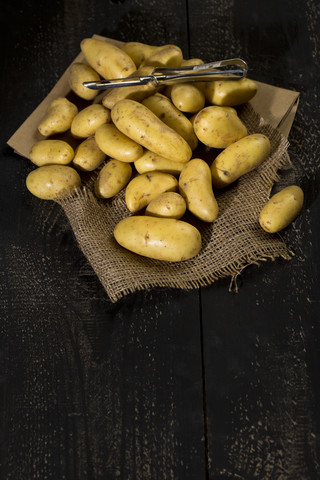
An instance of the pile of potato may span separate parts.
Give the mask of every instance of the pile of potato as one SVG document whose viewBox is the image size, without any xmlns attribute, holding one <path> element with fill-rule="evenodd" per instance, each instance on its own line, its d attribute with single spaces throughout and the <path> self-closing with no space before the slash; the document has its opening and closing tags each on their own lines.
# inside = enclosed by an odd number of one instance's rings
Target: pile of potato
<svg viewBox="0 0 320 480">
<path fill-rule="evenodd" d="M 99 91 L 84 87 L 82 82 L 147 75 L 157 66 L 173 67 L 202 64 L 200 59 L 184 60 L 180 48 L 174 45 L 152 46 L 130 41 L 118 47 L 106 41 L 89 38 L 80 42 L 86 63 L 73 63 L 69 69 L 69 84 L 73 92 L 89 104 L 80 110 L 65 97 L 56 98 L 50 105 L 38 128 L 44 139 L 36 143 L 30 151 L 30 160 L 38 167 L 27 176 L 26 185 L 30 192 L 39 198 L 53 200 L 70 193 L 81 186 L 81 172 L 90 172 L 99 169 L 94 189 L 96 196 L 102 199 L 109 199 L 125 188 L 125 201 L 132 215 L 120 221 L 113 230 L 116 241 L 124 247 L 140 255 L 167 261 L 181 261 L 194 257 L 201 249 L 201 233 L 191 223 L 181 220 L 187 210 L 204 222 L 214 222 L 219 214 L 219 207 L 213 190 L 226 188 L 240 177 L 260 165 L 270 155 L 270 140 L 260 133 L 248 135 L 247 129 L 237 114 L 236 106 L 246 103 L 256 94 L 257 84 L 249 79 L 202 82 L 177 83 L 161 89 L 153 84 L 109 89 L 99 96 Z M 265 231 L 273 233 L 283 229 L 298 215 L 303 203 L 303 191 L 297 186 L 291 186 L 274 196 L 262 211 L 258 220 Z M 210 148 L 221 149 L 211 165 L 193 154 L 200 142 Z M 68 132 L 79 142 L 75 150 L 65 141 L 53 137 Z"/>
</svg>

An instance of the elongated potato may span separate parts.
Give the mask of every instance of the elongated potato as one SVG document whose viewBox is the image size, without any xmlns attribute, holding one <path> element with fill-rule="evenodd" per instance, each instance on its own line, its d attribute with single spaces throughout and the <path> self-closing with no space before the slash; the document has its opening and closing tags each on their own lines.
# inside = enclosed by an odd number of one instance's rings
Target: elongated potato
<svg viewBox="0 0 320 480">
<path fill-rule="evenodd" d="M 88 87 L 83 86 L 83 82 L 88 81 L 99 81 L 100 77 L 97 72 L 88 65 L 84 63 L 78 62 L 74 62 L 70 67 L 68 71 L 68 81 L 71 89 L 81 98 L 87 100 L 93 100 L 97 95 L 99 91 L 87 88 Z"/>
<path fill-rule="evenodd" d="M 191 149 L 194 150 L 198 144 L 198 140 L 194 132 L 193 127 L 191 123 L 187 117 L 177 108 L 173 104 L 167 97 L 158 93 L 148 97 L 142 103 L 147 107 L 159 118 L 167 125 L 181 135 L 189 144 Z"/>
<path fill-rule="evenodd" d="M 29 173 L 26 179 L 26 185 L 28 190 L 35 196 L 41 199 L 48 200 L 54 200 L 60 197 L 70 195 L 74 189 L 81 186 L 81 179 L 76 170 L 69 166 L 61 165 L 45 165 L 34 170 Z"/>
<path fill-rule="evenodd" d="M 176 178 L 169 174 L 157 172 L 156 172 L 139 175 L 130 181 L 126 188 L 125 199 L 128 209 L 133 213 L 137 212 L 148 205 L 153 199 L 162 193 L 168 191 L 175 191 L 178 187 L 178 182 Z"/>
<path fill-rule="evenodd" d="M 214 81 L 205 83 L 205 96 L 208 103 L 221 106 L 237 106 L 245 103 L 251 100 L 255 95 L 257 91 L 257 84 L 252 80 L 245 77 L 239 80 Z"/>
<path fill-rule="evenodd" d="M 302 190 L 299 186 L 293 185 L 285 188 L 271 197 L 271 198 L 263 208 L 259 216 L 259 222 L 261 227 L 268 233 L 275 233 L 281 231 L 291 223 L 293 222 L 300 212 L 302 208 L 304 200 L 304 194 Z"/>
<path fill-rule="evenodd" d="M 46 139 L 35 143 L 32 147 L 29 155 L 30 159 L 35 165 L 40 166 L 52 164 L 56 164 L 65 165 L 69 164 L 72 160 L 74 156 L 74 151 L 72 147 L 66 142 L 61 140 L 51 139 Z"/>
<path fill-rule="evenodd" d="M 216 157 L 211 166 L 212 182 L 214 187 L 219 188 L 223 188 L 229 185 L 242 176 L 260 165 L 268 156 L 270 152 L 270 141 L 264 134 L 253 134 L 245 137 L 232 144 L 225 149 Z"/>
<path fill-rule="evenodd" d="M 194 119 L 193 124 L 196 135 L 200 141 L 209 147 L 223 149 L 231 144 L 247 135 L 247 128 L 236 114 L 234 109 L 230 110 L 230 107 L 210 106 L 201 110 Z"/>
<path fill-rule="evenodd" d="M 112 120 L 119 130 L 136 142 L 151 151 L 174 161 L 178 161 L 187 162 L 191 157 L 192 151 L 189 145 L 179 134 L 169 127 L 163 122 L 152 112 L 145 106 L 133 100 L 125 99 L 115 104 L 111 111 L 111 116 Z"/>
<path fill-rule="evenodd" d="M 208 165 L 205 161 L 199 158 L 196 158 L 191 160 L 186 164 L 179 177 L 179 190 L 186 202 L 188 210 L 200 219 L 206 222 L 212 222 L 217 218 L 219 210 L 212 188 L 210 167 Z"/>
<path fill-rule="evenodd" d="M 198 112 L 204 108 L 205 102 L 205 96 L 201 89 L 196 85 L 190 82 L 191 83 L 186 83 L 176 84 L 172 86 L 171 93 L 171 99 L 176 108 L 181 111 L 187 113 L 194 113 Z"/>
<path fill-rule="evenodd" d="M 124 51 L 131 57 L 135 64 L 138 69 L 141 63 L 154 54 L 158 50 L 162 48 L 159 46 L 154 46 L 146 44 L 139 42 L 125 42 L 120 48 Z"/>
<path fill-rule="evenodd" d="M 130 163 L 122 162 L 115 159 L 111 159 L 101 170 L 99 174 L 95 183 L 95 193 L 98 197 L 103 198 L 110 198 L 114 196 L 122 190 L 126 186 L 130 179 L 132 174 L 132 168 Z"/>
<path fill-rule="evenodd" d="M 63 133 L 70 129 L 73 118 L 78 114 L 78 108 L 74 104 L 64 97 L 58 97 L 52 101 L 49 106 L 44 117 L 38 125 L 38 129 L 41 135 L 45 136 L 45 137 L 60 133 Z"/>
<path fill-rule="evenodd" d="M 108 42 L 101 40 L 90 38 L 84 38 L 81 42 L 80 46 L 86 60 L 95 71 L 105 79 L 125 78 L 135 72 L 136 67 L 132 59 L 122 50 L 116 46 Z"/>
<path fill-rule="evenodd" d="M 148 205 L 145 210 L 146 215 L 158 217 L 163 218 L 169 218 L 180 219 L 184 214 L 186 210 L 186 203 L 183 197 L 179 193 L 175 192 L 164 192 L 152 200 Z"/>
<path fill-rule="evenodd" d="M 142 62 L 140 66 L 167 67 L 176 67 L 180 66 L 183 58 L 183 54 L 179 46 L 173 45 L 165 45 L 158 48 L 152 55 L 148 57 Z"/>
<path fill-rule="evenodd" d="M 156 171 L 170 174 L 175 176 L 180 174 L 181 171 L 185 165 L 185 162 L 176 162 L 154 153 L 149 151 L 150 150 L 145 150 L 144 154 L 137 160 L 134 163 L 136 169 L 140 174 L 145 173 Z"/>
<path fill-rule="evenodd" d="M 102 125 L 111 121 L 111 115 L 110 111 L 103 106 L 99 104 L 92 104 L 85 108 L 80 111 L 73 119 L 71 126 L 71 133 L 74 137 L 81 138 L 86 138 L 94 134 L 97 129 Z"/>
<path fill-rule="evenodd" d="M 94 170 L 100 166 L 104 162 L 106 158 L 106 154 L 103 152 L 101 150 L 96 143 L 94 135 L 92 135 L 79 144 L 75 151 L 75 154 L 72 162 L 72 166 L 78 170 L 85 171 L 89 172 Z"/>
<path fill-rule="evenodd" d="M 110 124 L 104 124 L 98 128 L 95 134 L 95 139 L 99 147 L 106 155 L 124 162 L 133 162 L 142 156 L 143 152 L 142 146 L 135 142 L 123 133 L 117 129 L 116 125 Z"/>
<path fill-rule="evenodd" d="M 192 225 L 180 220 L 164 218 L 159 218 L 147 216 L 131 216 L 120 221 L 116 226 L 114 230 L 114 236 L 117 242 L 126 249 L 143 256 L 164 261 L 177 262 L 189 259 L 197 255 L 201 248 L 201 233 Z"/>
</svg>

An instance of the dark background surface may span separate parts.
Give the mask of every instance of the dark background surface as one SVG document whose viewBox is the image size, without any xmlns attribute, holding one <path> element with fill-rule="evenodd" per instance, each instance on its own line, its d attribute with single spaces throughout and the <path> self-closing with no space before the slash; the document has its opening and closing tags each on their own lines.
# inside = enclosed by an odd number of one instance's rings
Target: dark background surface
<svg viewBox="0 0 320 480">
<path fill-rule="evenodd" d="M 1 410 L 0 431 L 1 479 L 78 479 L 162 479 L 308 480 L 320 478 L 319 453 L 320 416 L 319 345 L 320 294 L 319 289 L 319 77 L 319 7 L 317 1 L 189 0 L 138 0 L 78 2 L 71 0 L 19 2 L 2 5 L 1 28 L 4 48 L 1 57 L 1 174 L 0 178 L 1 302 L 1 349 L 0 362 Z M 290 178 L 282 174 L 280 184 L 294 181 L 305 190 L 305 205 L 297 221 L 281 234 L 295 254 L 291 261 L 280 260 L 246 268 L 238 279 L 238 293 L 228 291 L 230 279 L 224 279 L 207 288 L 190 291 L 156 289 L 132 294 L 112 305 L 79 249 L 61 207 L 32 197 L 25 189 L 25 179 L 32 166 L 6 146 L 6 141 L 45 97 L 79 51 L 80 40 L 95 33 L 125 41 L 138 41 L 152 44 L 175 43 L 181 47 L 185 57 L 200 57 L 206 61 L 237 56 L 247 59 L 252 79 L 301 92 L 300 104 L 289 138 L 293 167 Z"/>
</svg>

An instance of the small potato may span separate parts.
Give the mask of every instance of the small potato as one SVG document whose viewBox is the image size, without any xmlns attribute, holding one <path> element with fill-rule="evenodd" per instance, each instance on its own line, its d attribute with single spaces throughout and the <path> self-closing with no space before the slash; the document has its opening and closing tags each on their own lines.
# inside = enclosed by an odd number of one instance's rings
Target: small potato
<svg viewBox="0 0 320 480">
<path fill-rule="evenodd" d="M 255 95 L 257 91 L 257 84 L 252 80 L 245 77 L 238 80 L 233 80 L 219 81 L 207 82 L 205 85 L 205 94 L 207 102 L 214 105 L 225 106 L 237 106 L 250 101 Z"/>
<path fill-rule="evenodd" d="M 204 108 L 205 102 L 205 98 L 204 94 L 200 88 L 196 85 L 192 83 L 182 83 L 173 85 L 171 92 L 171 99 L 176 108 L 181 111 L 187 113 L 195 113 L 199 111 Z"/>
<path fill-rule="evenodd" d="M 267 233 L 275 233 L 281 231 L 291 223 L 299 214 L 302 208 L 304 200 L 304 194 L 301 188 L 295 185 L 293 185 L 285 188 L 271 197 L 271 198 L 261 211 L 259 218 L 260 225 Z"/>
<path fill-rule="evenodd" d="M 26 179 L 26 185 L 28 190 L 35 196 L 41 199 L 48 200 L 54 200 L 60 197 L 70 195 L 74 189 L 81 186 L 81 179 L 76 170 L 69 166 L 61 165 L 45 165 L 34 170 L 29 173 Z"/>
<path fill-rule="evenodd" d="M 230 107 L 210 106 L 201 110 L 194 119 L 193 124 L 196 135 L 201 142 L 210 147 L 221 149 L 225 148 L 231 144 L 247 135 L 247 128 L 236 114 L 234 109 L 230 110 Z"/>
<path fill-rule="evenodd" d="M 174 176 L 179 175 L 181 171 L 185 165 L 185 162 L 176 162 L 146 150 L 142 156 L 137 160 L 134 163 L 136 169 L 140 174 L 155 171 L 167 173 L 174 175 Z"/>
<path fill-rule="evenodd" d="M 137 212 L 145 207 L 155 198 L 162 193 L 169 191 L 175 191 L 178 187 L 178 182 L 176 178 L 169 174 L 158 172 L 153 172 L 139 175 L 130 181 L 126 188 L 125 197 L 126 204 L 129 210 L 133 213 Z"/>
<path fill-rule="evenodd" d="M 167 67 L 176 67 L 180 66 L 183 58 L 183 55 L 181 50 L 178 46 L 174 45 L 165 45 L 160 47 L 150 56 L 143 61 L 140 66 Z"/>
<path fill-rule="evenodd" d="M 111 159 L 101 170 L 99 174 L 95 183 L 95 193 L 98 197 L 103 198 L 110 198 L 114 196 L 122 190 L 126 186 L 130 179 L 132 174 L 132 168 L 130 164 L 115 159 Z"/>
<path fill-rule="evenodd" d="M 73 118 L 78 114 L 78 108 L 74 104 L 64 97 L 58 97 L 51 102 L 44 117 L 38 126 L 38 130 L 40 134 L 46 137 L 52 135 L 65 132 L 70 129 Z"/>
<path fill-rule="evenodd" d="M 229 185 L 242 176 L 260 165 L 268 156 L 270 152 L 270 141 L 264 134 L 253 134 L 245 137 L 230 145 L 219 154 L 214 160 L 211 166 L 212 182 L 214 187 L 219 188 L 223 188 Z"/>
<path fill-rule="evenodd" d="M 104 162 L 106 158 L 106 154 L 99 148 L 95 140 L 95 136 L 90 136 L 81 143 L 80 143 L 76 149 L 72 164 L 75 169 L 79 170 L 89 172 L 94 170 L 100 166 Z"/>
<path fill-rule="evenodd" d="M 124 162 L 133 162 L 142 156 L 143 152 L 142 146 L 135 142 L 123 133 L 113 124 L 105 124 L 98 128 L 95 134 L 95 139 L 99 147 L 106 155 Z"/>
<path fill-rule="evenodd" d="M 150 202 L 146 208 L 145 213 L 146 215 L 163 218 L 169 218 L 180 219 L 184 214 L 186 210 L 186 203 L 183 197 L 179 193 L 175 192 L 164 192 L 155 198 Z"/>
<path fill-rule="evenodd" d="M 74 62 L 70 67 L 68 73 L 68 79 L 70 87 L 75 93 L 79 97 L 86 100 L 92 100 L 98 95 L 98 90 L 94 90 L 83 86 L 83 82 L 88 81 L 99 81 L 100 77 L 97 72 L 88 65 L 84 63 L 78 62 Z"/>
<path fill-rule="evenodd" d="M 74 137 L 79 138 L 86 138 L 94 134 L 97 129 L 102 125 L 111 121 L 111 115 L 110 111 L 103 106 L 99 104 L 93 104 L 81 110 L 74 118 L 71 124 L 71 133 Z"/>
<path fill-rule="evenodd" d="M 219 209 L 212 188 L 211 175 L 210 168 L 204 160 L 198 158 L 194 158 L 187 163 L 181 173 L 179 179 L 179 190 L 186 202 L 188 210 L 201 220 L 207 222 L 212 222 L 217 218 Z"/>
<path fill-rule="evenodd" d="M 120 221 L 116 226 L 114 230 L 114 236 L 117 242 L 126 249 L 143 256 L 159 260 L 174 262 L 183 261 L 191 258 L 197 255 L 201 248 L 201 233 L 192 225 L 183 221 L 169 218 L 160 218 L 145 216 L 131 216 Z"/>
<path fill-rule="evenodd" d="M 29 155 L 32 162 L 39 167 L 44 165 L 55 164 L 65 165 L 69 164 L 72 160 L 74 156 L 74 151 L 72 147 L 66 142 L 61 140 L 50 139 L 46 139 L 35 143 L 32 147 Z"/>
<path fill-rule="evenodd" d="M 138 69 L 141 63 L 157 51 L 161 47 L 153 46 L 139 42 L 125 42 L 120 48 L 130 56 Z"/>
</svg>

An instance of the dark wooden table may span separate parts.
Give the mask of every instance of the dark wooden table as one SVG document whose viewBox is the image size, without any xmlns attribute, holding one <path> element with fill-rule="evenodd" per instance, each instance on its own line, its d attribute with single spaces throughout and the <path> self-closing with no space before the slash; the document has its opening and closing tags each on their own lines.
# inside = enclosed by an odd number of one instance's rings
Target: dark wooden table
<svg viewBox="0 0 320 480">
<path fill-rule="evenodd" d="M 319 137 L 320 125 L 319 4 L 314 0 L 236 0 L 153 0 L 33 1 L 6 3 L 1 8 L 1 30 L 4 42 L 1 58 L 1 230 L 1 329 L 1 415 L 0 432 L 1 480 L 66 479 L 180 480 L 223 479 L 248 480 L 311 480 L 320 478 L 319 453 L 320 416 L 319 343 L 320 338 L 319 247 Z M 79 51 L 80 40 L 95 33 L 125 41 L 133 40 L 153 44 L 174 43 L 182 47 L 185 57 L 200 57 L 207 61 L 236 56 L 248 60 L 252 79 L 301 92 L 300 104 L 289 138 L 296 183 L 305 190 L 305 205 L 298 220 L 282 234 L 295 255 L 291 261 L 280 260 L 246 268 L 238 279 L 239 293 L 228 291 L 230 279 L 220 280 L 210 287 L 193 290 L 153 289 L 128 296 L 112 304 L 77 245 L 61 207 L 32 197 L 25 189 L 25 179 L 32 166 L 6 145 L 6 141 L 44 98 Z"/>
</svg>

